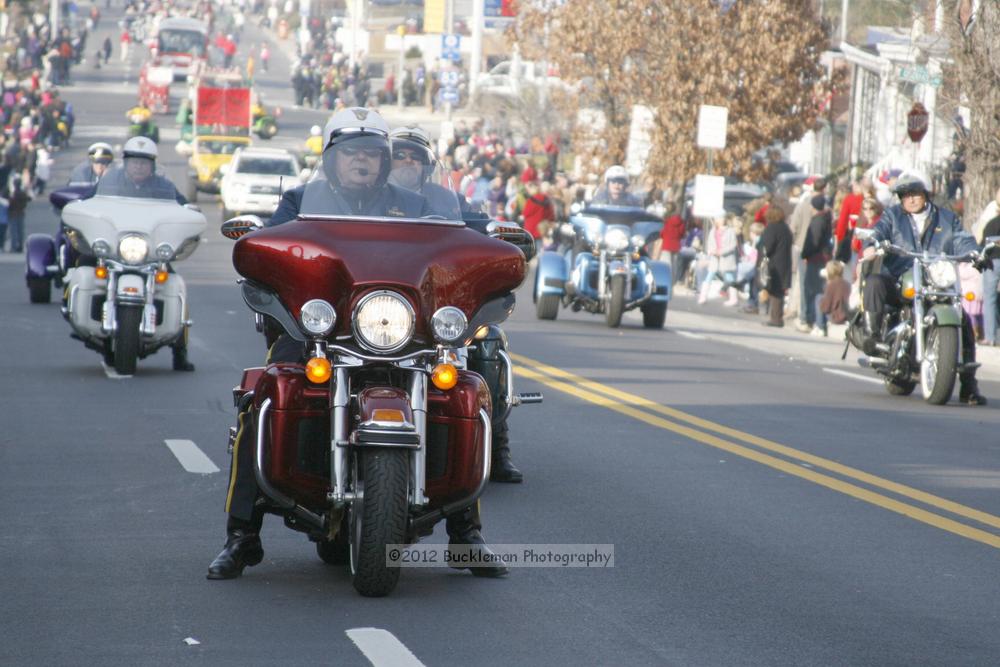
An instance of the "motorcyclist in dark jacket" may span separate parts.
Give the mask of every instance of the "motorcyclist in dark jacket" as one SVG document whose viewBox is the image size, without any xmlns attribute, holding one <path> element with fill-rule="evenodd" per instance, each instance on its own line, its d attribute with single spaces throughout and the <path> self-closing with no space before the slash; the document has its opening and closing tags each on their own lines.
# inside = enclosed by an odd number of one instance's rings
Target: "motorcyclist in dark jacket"
<svg viewBox="0 0 1000 667">
<path fill-rule="evenodd" d="M 930 201 L 931 189 L 927 177 L 920 172 L 910 171 L 899 175 L 894 191 L 899 196 L 900 204 L 887 208 L 874 228 L 874 237 L 866 242 L 863 256 L 866 261 L 875 257 L 874 241 L 886 241 L 912 252 L 926 251 L 931 254 L 959 255 L 977 251 L 977 245 L 973 236 L 964 230 L 960 221 L 951 211 L 940 209 Z M 902 306 L 899 279 L 912 265 L 912 260 L 888 253 L 883 259 L 881 272 L 867 277 L 864 287 L 865 332 L 864 351 L 871 356 L 880 335 L 887 305 Z M 960 372 L 960 401 L 973 405 L 986 405 L 986 399 L 979 392 L 974 369 Z M 963 310 L 962 342 L 963 362 L 968 365 L 975 362 L 975 336 L 971 321 Z"/>
</svg>

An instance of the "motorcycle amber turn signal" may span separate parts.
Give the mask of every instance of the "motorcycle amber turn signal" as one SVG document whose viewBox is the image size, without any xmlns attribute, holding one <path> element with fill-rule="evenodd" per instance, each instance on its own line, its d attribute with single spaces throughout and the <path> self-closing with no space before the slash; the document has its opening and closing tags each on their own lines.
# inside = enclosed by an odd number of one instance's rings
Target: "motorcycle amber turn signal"
<svg viewBox="0 0 1000 667">
<path fill-rule="evenodd" d="M 902 294 L 904 298 L 909 299 L 913 299 L 915 295 L 915 289 L 912 287 L 908 287 L 902 290 Z"/>
<path fill-rule="evenodd" d="M 432 382 L 439 390 L 448 390 L 452 388 L 457 384 L 458 374 L 456 367 L 448 363 L 440 363 L 433 369 L 431 377 Z"/>
<path fill-rule="evenodd" d="M 168 279 L 169 275 L 166 270 L 158 270 L 155 275 L 155 281 L 157 284 L 161 284 L 165 283 Z"/>
<path fill-rule="evenodd" d="M 321 357 L 315 357 L 308 360 L 306 367 L 306 374 L 308 379 L 313 383 L 320 384 L 327 382 L 330 378 L 332 374 L 332 366 L 328 359 Z"/>
<path fill-rule="evenodd" d="M 105 280 L 108 276 L 108 271 L 106 267 L 102 266 L 96 266 L 95 269 L 95 277 L 100 280 Z"/>
<path fill-rule="evenodd" d="M 971 292 L 968 292 L 964 295 L 966 300 L 970 302 L 975 301 L 976 297 L 976 295 L 974 292 L 970 291 Z"/>
</svg>

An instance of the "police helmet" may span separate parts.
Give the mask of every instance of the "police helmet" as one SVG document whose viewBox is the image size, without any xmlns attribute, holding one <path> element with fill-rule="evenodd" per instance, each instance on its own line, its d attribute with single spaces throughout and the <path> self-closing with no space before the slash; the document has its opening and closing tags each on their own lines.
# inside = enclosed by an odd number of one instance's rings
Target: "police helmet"
<svg viewBox="0 0 1000 667">
<path fill-rule="evenodd" d="M 155 161 L 158 156 L 157 146 L 153 141 L 146 137 L 141 136 L 131 137 L 123 146 L 123 158 L 137 157 L 146 158 Z"/>
<path fill-rule="evenodd" d="M 310 135 L 313 136 L 321 136 L 322 132 L 321 126 L 317 125 L 313 125 L 310 129 Z"/>
<path fill-rule="evenodd" d="M 108 143 L 102 142 L 97 142 L 88 147 L 88 159 L 92 162 L 108 165 L 113 161 L 113 149 Z"/>
<path fill-rule="evenodd" d="M 390 132 L 388 124 L 376 111 L 360 107 L 351 107 L 338 112 L 331 117 L 324 128 L 323 135 L 326 145 L 323 151 L 323 171 L 330 183 L 340 185 L 336 174 L 335 155 L 341 148 L 366 149 L 377 149 L 381 152 L 380 170 L 374 186 L 379 188 L 386 183 L 391 169 Z"/>
<path fill-rule="evenodd" d="M 623 181 L 628 185 L 629 179 L 628 173 L 624 167 L 620 165 L 615 165 L 608 168 L 605 173 L 603 179 L 605 183 L 613 181 Z"/>
<path fill-rule="evenodd" d="M 397 150 L 411 150 L 424 165 L 431 165 L 434 161 L 434 155 L 430 145 L 430 137 L 423 129 L 416 126 L 405 126 L 394 129 L 390 135 L 393 159 L 403 159 L 401 155 L 397 155 Z"/>
<path fill-rule="evenodd" d="M 899 175 L 892 190 L 900 197 L 907 194 L 914 194 L 921 193 L 929 197 L 932 191 L 930 181 L 924 173 L 918 170 L 907 170 Z"/>
</svg>

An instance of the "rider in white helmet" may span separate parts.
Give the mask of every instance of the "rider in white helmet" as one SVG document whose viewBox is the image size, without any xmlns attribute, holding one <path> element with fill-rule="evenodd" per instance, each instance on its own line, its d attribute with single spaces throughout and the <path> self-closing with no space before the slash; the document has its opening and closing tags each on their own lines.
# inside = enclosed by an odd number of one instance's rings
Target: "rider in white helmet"
<svg viewBox="0 0 1000 667">
<path fill-rule="evenodd" d="M 418 218 L 432 213 L 426 199 L 420 195 L 388 183 L 391 166 L 389 128 L 378 112 L 354 106 L 334 114 L 323 130 L 324 147 L 320 177 L 284 193 L 267 226 L 273 226 L 293 220 L 302 212 L 323 215 L 383 216 Z"/>
<path fill-rule="evenodd" d="M 602 185 L 595 194 L 591 203 L 603 205 L 635 207 L 640 207 L 642 203 L 639 198 L 627 191 L 629 186 L 629 175 L 625 168 L 619 165 L 614 165 L 607 169 L 602 180 Z"/>
<path fill-rule="evenodd" d="M 110 144 L 103 142 L 97 142 L 88 147 L 88 156 L 85 161 L 75 166 L 71 173 L 68 184 L 71 186 L 95 184 L 106 172 L 113 159 L 113 150 Z"/>
<path fill-rule="evenodd" d="M 179 204 L 185 205 L 187 201 L 168 178 L 155 173 L 158 150 L 156 144 L 148 138 L 139 136 L 128 139 L 123 148 L 123 164 L 110 169 L 100 182 L 97 190 L 98 194 L 112 193 L 118 196 L 164 199 L 174 198 Z"/>
</svg>

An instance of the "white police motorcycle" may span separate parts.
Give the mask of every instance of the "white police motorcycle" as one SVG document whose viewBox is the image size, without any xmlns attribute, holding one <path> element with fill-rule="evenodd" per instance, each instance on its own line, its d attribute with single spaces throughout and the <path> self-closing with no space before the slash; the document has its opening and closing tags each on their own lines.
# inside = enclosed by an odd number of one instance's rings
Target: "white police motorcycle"
<svg viewBox="0 0 1000 667">
<path fill-rule="evenodd" d="M 185 283 L 171 266 L 193 254 L 207 225 L 203 213 L 177 203 L 173 185 L 159 176 L 158 186 L 139 189 L 121 187 L 122 180 L 105 176 L 99 183 L 94 197 L 69 203 L 61 210 L 64 233 L 80 258 L 76 266 L 66 270 L 63 312 L 73 331 L 71 335 L 102 355 L 106 364 L 121 376 L 134 374 L 138 359 L 145 358 L 166 345 L 174 349 L 174 369 L 186 362 L 187 333 L 190 324 Z"/>
</svg>

